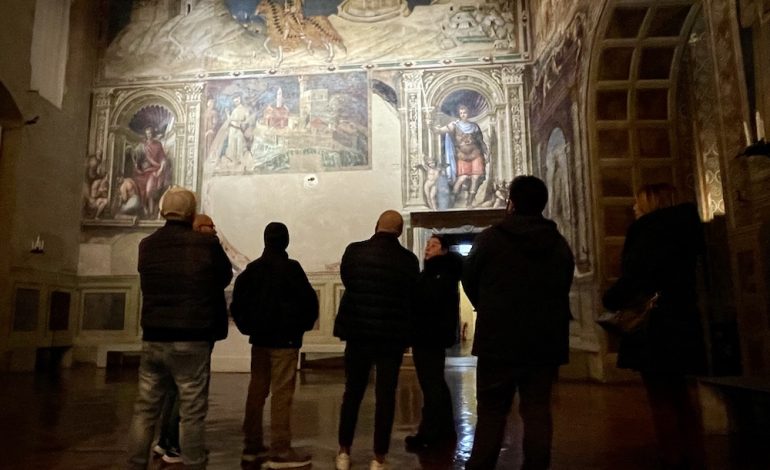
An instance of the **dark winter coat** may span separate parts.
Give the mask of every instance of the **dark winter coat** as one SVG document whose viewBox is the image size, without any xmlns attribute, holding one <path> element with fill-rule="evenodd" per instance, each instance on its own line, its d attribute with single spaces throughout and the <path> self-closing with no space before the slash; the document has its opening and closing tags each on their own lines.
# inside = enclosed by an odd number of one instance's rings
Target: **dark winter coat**
<svg viewBox="0 0 770 470">
<path fill-rule="evenodd" d="M 459 335 L 459 284 L 461 277 L 463 260 L 458 254 L 451 252 L 444 255 L 435 256 L 425 260 L 423 270 L 419 277 L 417 285 L 417 307 L 414 313 L 416 332 L 415 345 L 425 346 L 450 347 L 457 343 Z"/>
<path fill-rule="evenodd" d="M 704 251 L 702 226 L 695 205 L 687 203 L 654 211 L 639 218 L 629 227 L 623 249 L 621 265 L 621 278 L 606 291 L 603 300 L 605 308 L 614 311 L 625 307 L 641 296 L 650 296 L 656 292 L 660 293 L 657 308 L 651 311 L 647 327 L 637 334 L 621 338 L 618 357 L 618 367 L 648 372 L 681 373 L 703 373 L 705 363 L 705 353 L 696 297 L 696 268 L 698 255 Z"/>
<path fill-rule="evenodd" d="M 508 215 L 502 222 L 482 232 L 476 239 L 466 261 L 463 274 L 463 287 L 469 299 L 477 311 L 477 317 L 473 350 L 473 355 L 492 357 L 518 367 L 561 365 L 568 362 L 568 339 L 570 318 L 569 293 L 573 277 L 574 257 L 566 241 L 558 231 L 555 223 L 540 216 L 526 216 L 513 213 Z"/>
<path fill-rule="evenodd" d="M 248 264 L 247 268 L 236 278 L 231 306 L 231 313 L 240 331 L 249 335 L 250 343 L 259 346 L 273 348 L 301 348 L 304 332 L 312 329 L 318 317 L 319 306 L 317 296 L 299 262 L 288 258 L 288 254 L 282 249 L 274 249 L 266 248 L 260 258 Z"/>
<path fill-rule="evenodd" d="M 398 238 L 393 234 L 378 232 L 368 240 L 352 243 L 346 249 L 341 261 L 340 272 L 345 289 L 335 321 L 334 335 L 343 340 L 366 341 L 382 341 L 405 346 L 411 343 L 413 336 L 412 309 L 414 288 L 419 274 L 419 262 L 414 254 L 400 245 Z"/>
<path fill-rule="evenodd" d="M 191 223 L 178 221 L 167 221 L 165 225 L 141 241 L 139 245 L 138 264 L 143 299 L 141 325 L 143 329 L 143 339 L 147 341 L 215 341 L 226 337 L 228 328 L 227 309 L 224 290 L 232 278 L 232 267 L 216 236 L 193 231 Z"/>
</svg>

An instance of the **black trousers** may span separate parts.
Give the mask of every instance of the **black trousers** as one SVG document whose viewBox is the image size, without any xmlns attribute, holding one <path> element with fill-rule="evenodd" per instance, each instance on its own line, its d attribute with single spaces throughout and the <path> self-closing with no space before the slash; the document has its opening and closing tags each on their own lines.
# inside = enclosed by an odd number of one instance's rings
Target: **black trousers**
<svg viewBox="0 0 770 470">
<path fill-rule="evenodd" d="M 374 453 L 378 455 L 384 455 L 388 453 L 395 412 L 395 400 L 399 372 L 405 348 L 399 345 L 373 342 L 359 343 L 348 340 L 345 351 L 345 368 L 346 382 L 341 409 L 339 429 L 339 446 L 348 447 L 352 446 L 360 405 L 367 387 L 372 366 L 376 370 L 375 387 Z"/>
<path fill-rule="evenodd" d="M 456 436 L 451 395 L 444 376 L 445 360 L 445 348 L 438 346 L 414 346 L 412 350 L 414 362 L 418 379 L 422 392 L 423 398 L 422 417 L 417 433 L 427 441 L 432 441 L 451 438 Z"/>
<path fill-rule="evenodd" d="M 552 436 L 553 432 L 551 409 L 551 393 L 558 366 L 550 366 L 523 368 L 513 367 L 509 364 L 489 357 L 479 357 L 477 367 L 477 423 L 471 455 L 466 465 L 466 470 L 491 470 L 495 468 L 504 435 L 506 422 L 515 394 L 518 390 L 520 400 L 519 411 L 524 425 L 523 440 L 524 462 L 522 468 L 526 470 L 546 470 L 550 465 Z"/>
<path fill-rule="evenodd" d="M 698 404 L 692 396 L 684 375 L 646 372 L 641 373 L 652 412 L 654 426 L 663 462 L 663 468 L 697 470 L 706 468 L 703 438 L 703 432 Z"/>
</svg>

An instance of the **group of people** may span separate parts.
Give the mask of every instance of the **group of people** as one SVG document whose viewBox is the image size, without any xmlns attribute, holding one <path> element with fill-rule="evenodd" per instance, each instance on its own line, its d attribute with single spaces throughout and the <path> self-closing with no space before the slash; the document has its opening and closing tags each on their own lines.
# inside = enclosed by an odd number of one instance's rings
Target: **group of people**
<svg viewBox="0 0 770 470">
<path fill-rule="evenodd" d="M 445 349 L 459 341 L 459 282 L 478 313 L 472 353 L 477 357 L 477 420 L 473 446 L 466 470 L 494 470 L 514 397 L 518 392 L 524 429 L 524 469 L 546 469 L 550 467 L 552 435 L 551 392 L 560 366 L 568 362 L 570 310 L 569 294 L 575 267 L 573 254 L 555 223 L 541 216 L 549 197 L 544 182 L 533 176 L 519 176 L 510 183 L 505 220 L 479 233 L 466 260 L 451 251 L 440 234 L 428 239 L 422 273 L 416 256 L 399 243 L 404 218 L 394 209 L 381 213 L 373 237 L 347 246 L 339 270 L 345 289 L 334 324 L 334 334 L 345 342 L 345 388 L 340 411 L 336 470 L 349 470 L 359 411 L 371 371 L 375 368 L 375 407 L 372 470 L 387 468 L 399 373 L 406 348 L 411 347 L 417 375 L 424 396 L 421 422 L 415 434 L 406 437 L 407 450 L 418 452 L 454 444 L 456 436 L 452 399 L 444 377 Z M 130 468 L 147 468 L 157 422 L 165 405 L 178 401 L 179 440 L 170 444 L 163 435 L 155 448 L 169 462 L 178 457 L 187 468 L 206 468 L 207 458 L 203 432 L 208 403 L 210 356 L 214 342 L 227 336 L 227 308 L 223 289 L 231 282 L 232 268 L 216 237 L 210 218 L 204 221 L 209 230 L 194 229 L 196 198 L 188 189 L 172 188 L 164 195 L 160 209 L 167 224 L 140 242 L 138 263 L 144 300 L 142 309 L 143 351 L 139 374 L 139 392 L 131 427 Z M 620 309 L 641 292 L 659 292 L 662 299 L 642 334 L 622 338 L 619 365 L 641 371 L 649 395 L 665 463 L 673 468 L 700 468 L 694 407 L 688 397 L 684 374 L 698 371 L 699 329 L 695 315 L 694 278 L 699 222 L 692 205 L 674 205 L 671 191 L 661 185 L 643 188 L 637 199 L 638 219 L 630 229 L 623 255 L 623 275 L 603 298 L 607 308 Z M 291 446 L 290 420 L 297 360 L 304 332 L 312 329 L 318 317 L 318 300 L 301 265 L 288 257 L 289 232 L 284 224 L 272 221 L 264 230 L 264 252 L 236 278 L 230 312 L 240 332 L 249 336 L 251 347 L 251 376 L 246 403 L 242 463 L 276 469 L 308 466 L 312 459 Z M 263 408 L 271 395 L 270 446 L 265 444 L 263 429 Z"/>
</svg>

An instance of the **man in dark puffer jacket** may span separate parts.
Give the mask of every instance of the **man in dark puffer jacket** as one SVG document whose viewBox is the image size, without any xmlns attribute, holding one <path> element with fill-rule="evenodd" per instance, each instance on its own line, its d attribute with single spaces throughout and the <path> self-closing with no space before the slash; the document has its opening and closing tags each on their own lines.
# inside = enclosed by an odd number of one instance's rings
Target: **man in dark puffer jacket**
<svg viewBox="0 0 770 470">
<path fill-rule="evenodd" d="M 463 273 L 463 287 L 469 299 L 478 312 L 472 353 L 478 357 L 477 374 L 477 402 L 478 418 L 473 448 L 465 469 L 472 470 L 487 470 L 495 467 L 503 436 L 505 424 L 515 393 L 519 393 L 521 414 L 524 426 L 523 450 L 524 460 L 523 469 L 549 469 L 552 437 L 551 390 L 559 366 L 568 362 L 568 339 L 570 318 L 569 293 L 573 277 L 574 257 L 565 239 L 558 231 L 555 223 L 541 216 L 549 197 L 547 188 L 541 180 L 533 176 L 518 176 L 510 185 L 507 215 L 503 222 L 487 229 L 477 237 L 466 261 Z"/>
<path fill-rule="evenodd" d="M 262 256 L 249 264 L 235 282 L 231 312 L 240 331 L 250 336 L 251 350 L 251 379 L 249 385 L 243 426 L 244 436 L 244 449 L 241 460 L 245 464 L 262 463 L 269 456 L 268 468 L 291 468 L 309 465 L 312 457 L 299 453 L 291 447 L 290 414 L 296 379 L 296 366 L 304 332 L 312 329 L 318 317 L 318 299 L 300 263 L 288 257 L 289 234 L 286 226 L 278 222 L 270 222 L 264 230 L 264 250 Z M 271 445 L 268 453 L 263 441 L 263 411 L 267 397 L 271 392 Z"/>
<path fill-rule="evenodd" d="M 178 390 L 180 405 L 180 441 L 185 469 L 201 469 L 206 467 L 207 455 L 204 439 L 205 418 L 208 406 L 208 387 L 210 372 L 210 355 L 213 342 L 226 337 L 228 325 L 226 303 L 223 291 L 232 278 L 232 267 L 216 236 L 193 231 L 192 224 L 195 215 L 196 201 L 193 193 L 183 188 L 171 188 L 161 200 L 161 214 L 167 221 L 163 227 L 141 241 L 139 247 L 138 266 L 143 297 L 141 325 L 143 329 L 143 349 L 139 373 L 139 390 L 130 432 L 129 468 L 147 468 L 149 451 L 165 394 L 175 384 Z"/>
<path fill-rule="evenodd" d="M 404 351 L 413 337 L 412 312 L 412 297 L 419 270 L 419 264 L 415 255 L 401 246 L 398 239 L 403 230 L 403 219 L 398 212 L 390 210 L 380 215 L 373 237 L 367 240 L 350 244 L 342 257 L 340 272 L 345 289 L 335 321 L 334 335 L 347 342 L 345 352 L 346 385 L 342 403 L 339 430 L 339 450 L 335 468 L 344 470 L 350 467 L 350 447 L 353 440 L 359 407 L 366 389 L 371 368 L 376 367 L 376 401 L 374 443 L 374 458 L 370 468 L 384 468 L 384 460 L 389 448 L 395 409 L 395 395 L 399 371 Z"/>
</svg>

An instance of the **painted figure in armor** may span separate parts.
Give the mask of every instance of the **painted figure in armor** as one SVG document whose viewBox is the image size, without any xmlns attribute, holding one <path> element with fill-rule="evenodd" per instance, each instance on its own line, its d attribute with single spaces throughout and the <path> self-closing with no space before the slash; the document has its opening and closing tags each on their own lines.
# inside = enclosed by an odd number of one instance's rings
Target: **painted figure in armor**
<svg viewBox="0 0 770 470">
<path fill-rule="evenodd" d="M 450 182 L 453 182 L 452 191 L 455 198 L 455 208 L 462 199 L 460 196 L 463 190 L 466 194 L 465 200 L 468 207 L 472 205 L 478 190 L 485 177 L 485 171 L 489 158 L 489 153 L 480 128 L 477 124 L 468 120 L 469 109 L 464 105 L 459 105 L 458 110 L 458 119 L 444 126 L 435 128 L 436 131 L 445 134 L 444 146 L 446 159 L 448 166 L 448 174 Z"/>
</svg>

